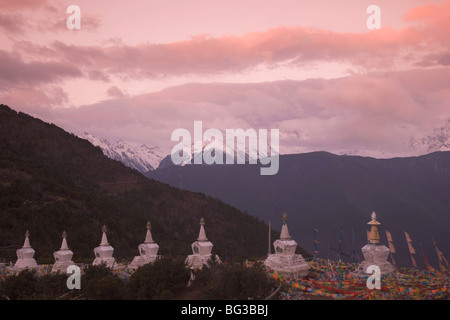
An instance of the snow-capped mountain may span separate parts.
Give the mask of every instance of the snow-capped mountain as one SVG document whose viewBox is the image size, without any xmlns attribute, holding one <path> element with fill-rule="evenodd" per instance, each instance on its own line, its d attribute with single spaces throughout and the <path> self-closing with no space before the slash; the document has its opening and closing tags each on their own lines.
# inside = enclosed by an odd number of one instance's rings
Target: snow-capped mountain
<svg viewBox="0 0 450 320">
<path fill-rule="evenodd" d="M 258 159 L 258 151 L 257 147 L 241 145 L 235 144 L 231 144 L 230 142 L 217 140 L 210 141 L 202 141 L 202 148 L 203 158 L 207 153 L 214 157 L 217 150 L 222 150 L 223 154 L 223 162 L 226 163 L 226 158 L 232 156 L 230 157 L 234 159 L 234 163 L 249 162 L 249 159 Z M 195 143 L 191 143 L 191 148 L 192 160 L 199 153 L 196 149 Z"/>
<path fill-rule="evenodd" d="M 149 147 L 143 144 L 139 147 L 135 147 L 121 139 L 112 145 L 107 139 L 95 137 L 94 135 L 85 132 L 79 136 L 89 141 L 95 146 L 100 147 L 105 155 L 110 158 L 122 162 L 127 166 L 137 170 L 143 173 L 154 170 L 158 168 L 162 168 L 174 165 L 171 158 L 171 155 L 157 147 Z M 250 149 L 243 146 L 239 149 L 237 145 L 233 147 L 219 141 L 203 141 L 202 146 L 203 155 L 208 154 L 214 155 L 215 150 L 222 148 L 223 152 L 223 162 L 226 163 L 227 154 L 233 154 L 234 163 L 238 163 L 238 159 L 244 159 L 247 164 L 250 158 L 258 158 L 257 149 Z M 191 143 L 191 151 L 192 161 L 198 153 L 193 143 Z M 241 149 L 246 151 L 244 153 L 240 152 Z M 257 157 L 250 157 L 255 154 Z"/>
<path fill-rule="evenodd" d="M 386 158 L 420 156 L 439 151 L 450 151 L 450 119 L 445 122 L 445 123 L 426 134 L 417 135 L 404 142 L 406 147 L 406 148 L 400 152 L 394 154 L 380 150 L 366 150 L 354 149 L 335 151 L 335 153 L 341 155 L 371 157 L 381 159 Z"/>
<path fill-rule="evenodd" d="M 424 154 L 439 151 L 450 151 L 450 119 L 445 124 L 438 128 L 434 129 L 433 133 L 416 139 L 411 139 L 410 144 L 411 148 L 420 154 Z"/>
<path fill-rule="evenodd" d="M 84 132 L 80 137 L 89 141 L 95 146 L 100 147 L 105 155 L 110 158 L 121 162 L 129 167 L 137 170 L 142 173 L 144 173 L 157 168 L 165 155 L 158 147 L 149 147 L 145 145 L 141 145 L 140 147 L 135 147 L 124 141 L 118 141 L 112 144 L 106 139 L 96 137 L 91 134 Z"/>
<path fill-rule="evenodd" d="M 227 157 L 230 157 L 234 159 L 233 162 L 234 164 L 243 163 L 250 163 L 250 158 L 255 160 L 259 159 L 258 147 L 254 147 L 249 145 L 238 145 L 237 143 L 233 145 L 231 143 L 224 141 L 215 140 L 209 141 L 202 141 L 202 146 L 201 148 L 202 152 L 200 152 L 195 148 L 199 148 L 193 142 L 191 145 L 191 158 L 190 163 L 194 163 L 196 157 L 201 157 L 201 163 L 205 165 L 205 155 L 209 155 L 214 158 L 216 150 L 222 150 L 222 154 L 223 164 L 227 164 Z M 171 155 L 169 154 L 160 162 L 159 169 L 168 167 L 174 165 L 171 158 Z M 268 156 L 270 156 L 270 144 L 268 147 Z M 181 166 L 185 166 L 185 163 L 182 163 Z"/>
<path fill-rule="evenodd" d="M 202 141 L 201 153 L 195 148 L 199 148 L 193 143 L 191 143 L 191 159 L 189 163 L 194 164 L 196 158 L 201 157 L 201 160 L 198 160 L 199 163 L 205 164 L 205 156 L 209 155 L 214 158 L 216 150 L 222 150 L 223 154 L 222 153 L 223 164 L 227 164 L 227 157 L 230 157 L 234 159 L 232 163 L 237 164 L 250 163 L 250 159 L 254 159 L 256 162 L 260 157 L 258 151 L 258 146 L 254 147 L 249 145 L 238 145 L 237 143 L 233 145 L 225 140 L 215 140 L 209 141 Z M 160 163 L 158 169 L 166 168 L 175 165 L 173 164 L 171 154 L 168 154 Z M 271 148 L 270 143 L 267 147 L 267 156 L 271 156 Z M 185 162 L 179 165 L 184 166 Z"/>
</svg>

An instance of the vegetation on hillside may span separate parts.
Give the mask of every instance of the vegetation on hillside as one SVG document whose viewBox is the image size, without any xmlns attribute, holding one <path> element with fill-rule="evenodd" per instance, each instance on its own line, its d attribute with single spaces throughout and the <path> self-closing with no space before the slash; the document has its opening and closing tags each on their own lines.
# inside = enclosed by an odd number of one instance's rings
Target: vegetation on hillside
<svg viewBox="0 0 450 320">
<path fill-rule="evenodd" d="M 280 284 L 275 282 L 260 265 L 248 267 L 238 263 L 228 264 L 217 264 L 213 263 L 208 267 L 195 271 L 195 279 L 191 280 L 191 272 L 186 266 L 182 256 L 174 258 L 166 256 L 157 260 L 152 264 L 148 264 L 139 268 L 128 278 L 120 277 L 104 265 L 86 267 L 81 276 L 81 288 L 70 290 L 66 287 L 67 275 L 63 274 L 50 274 L 41 276 L 35 271 L 23 271 L 17 275 L 12 275 L 0 281 L 0 299 L 25 300 L 35 300 L 44 299 L 48 300 L 61 299 L 106 300 L 166 300 L 195 299 L 232 300 L 263 299 L 267 298 L 276 299 Z"/>
<path fill-rule="evenodd" d="M 30 231 L 30 239 L 38 263 L 54 263 L 53 252 L 60 248 L 62 231 L 67 231 L 69 248 L 74 252 L 74 262 L 90 262 L 94 259 L 93 249 L 100 244 L 102 226 L 107 225 L 109 242 L 115 248 L 114 257 L 131 260 L 138 253 L 137 246 L 144 241 L 146 221 L 151 221 L 153 238 L 160 246 L 160 255 L 187 255 L 191 253 L 190 245 L 198 236 L 200 218 L 205 217 L 207 237 L 214 243 L 213 252 L 219 255 L 222 260 L 264 256 L 267 251 L 267 227 L 262 221 L 218 200 L 199 193 L 184 191 L 150 179 L 116 161 L 106 158 L 99 148 L 93 146 L 87 141 L 68 133 L 54 125 L 15 111 L 4 105 L 0 105 L 0 202 L 0 259 L 7 262 L 16 260 L 15 250 L 22 246 L 26 229 Z M 276 232 L 272 232 L 272 240 L 279 236 Z"/>
</svg>

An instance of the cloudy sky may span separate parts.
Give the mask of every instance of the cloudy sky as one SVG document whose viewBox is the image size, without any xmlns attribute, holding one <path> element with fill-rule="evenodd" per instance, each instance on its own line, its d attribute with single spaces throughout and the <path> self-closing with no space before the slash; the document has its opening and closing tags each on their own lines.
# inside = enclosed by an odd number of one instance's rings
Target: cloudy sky
<svg viewBox="0 0 450 320">
<path fill-rule="evenodd" d="M 280 129 L 281 153 L 323 150 L 337 153 L 358 150 L 364 154 L 389 157 L 414 154 L 408 141 L 430 134 L 450 120 L 450 0 L 323 0 L 313 1 L 291 0 L 202 0 L 92 1 L 0 0 L 0 103 L 56 124 L 73 133 L 80 134 L 84 131 L 114 141 L 123 139 L 135 144 L 155 145 L 169 150 L 175 143 L 170 141 L 171 132 L 179 127 L 193 130 L 193 120 L 203 120 L 203 128 L 255 128 Z M 77 4 L 81 10 L 81 30 L 69 30 L 66 25 L 67 6 Z M 373 3 L 381 8 L 381 30 L 368 30 L 366 22 L 370 15 L 365 11 Z"/>
</svg>

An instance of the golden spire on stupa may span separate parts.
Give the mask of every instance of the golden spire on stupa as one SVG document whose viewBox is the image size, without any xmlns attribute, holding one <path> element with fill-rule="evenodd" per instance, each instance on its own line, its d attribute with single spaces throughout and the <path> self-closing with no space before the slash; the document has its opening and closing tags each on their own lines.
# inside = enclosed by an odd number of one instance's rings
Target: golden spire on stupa
<svg viewBox="0 0 450 320">
<path fill-rule="evenodd" d="M 372 244 L 378 244 L 380 240 L 380 238 L 377 227 L 378 225 L 382 225 L 376 219 L 376 215 L 374 211 L 371 216 L 372 220 L 366 224 L 372 225 L 371 226 L 371 229 L 368 235 L 368 241 Z"/>
</svg>

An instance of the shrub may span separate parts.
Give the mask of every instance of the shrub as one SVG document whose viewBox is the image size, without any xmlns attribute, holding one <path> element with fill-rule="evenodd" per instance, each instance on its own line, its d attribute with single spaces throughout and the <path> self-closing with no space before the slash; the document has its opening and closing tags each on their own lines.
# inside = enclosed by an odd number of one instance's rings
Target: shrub
<svg viewBox="0 0 450 320">
<path fill-rule="evenodd" d="M 273 279 L 270 278 L 262 265 L 258 264 L 251 267 L 247 267 L 241 264 L 228 265 L 211 263 L 209 268 L 205 268 L 195 273 L 195 280 L 193 284 L 193 289 L 200 293 L 200 299 L 214 299 L 227 300 L 238 299 L 242 300 L 253 299 L 264 299 L 273 293 L 277 286 Z"/>
<path fill-rule="evenodd" d="M 147 264 L 137 269 L 135 273 L 130 277 L 129 284 L 130 297 L 133 299 L 173 299 L 185 290 L 190 277 L 190 271 L 185 266 L 184 259 L 180 257 L 175 259 L 169 256 L 165 256 L 165 257 L 158 259 L 152 264 Z"/>
<path fill-rule="evenodd" d="M 0 287 L 0 296 L 5 296 L 13 300 L 32 299 L 36 294 L 37 284 L 37 280 L 36 271 L 24 270 L 17 275 L 13 275 L 8 277 L 1 282 Z"/>
<path fill-rule="evenodd" d="M 127 297 L 126 283 L 117 276 L 113 274 L 109 268 L 104 265 L 94 266 L 91 265 L 84 270 L 84 274 L 81 279 L 81 292 L 86 299 L 93 300 L 121 300 Z"/>
</svg>

